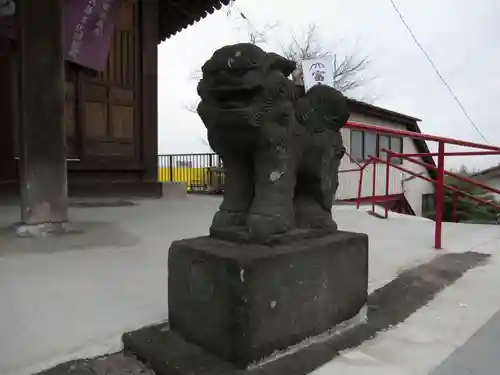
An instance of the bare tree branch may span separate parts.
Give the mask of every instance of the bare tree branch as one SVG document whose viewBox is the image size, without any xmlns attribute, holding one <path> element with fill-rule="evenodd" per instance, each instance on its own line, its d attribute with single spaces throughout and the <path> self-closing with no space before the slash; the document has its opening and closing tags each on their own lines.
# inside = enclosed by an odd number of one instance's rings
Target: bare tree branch
<svg viewBox="0 0 500 375">
<path fill-rule="evenodd" d="M 197 69 L 190 74 L 189 78 L 193 80 L 199 81 L 200 80 L 202 76 L 202 72 L 201 69 Z"/>
<path fill-rule="evenodd" d="M 365 76 L 370 64 L 370 59 L 366 56 L 359 56 L 354 50 L 352 53 L 344 56 L 336 53 L 331 54 L 333 58 L 334 72 L 333 70 L 334 83 L 334 87 L 343 93 L 347 93 L 366 85 L 372 78 Z M 287 46 L 282 46 L 282 52 L 285 57 L 291 60 L 296 61 L 299 65 L 302 60 L 325 57 L 330 54 L 319 41 L 318 38 L 316 25 L 311 24 L 305 34 L 300 38 L 294 36 Z"/>
<path fill-rule="evenodd" d="M 358 99 L 372 104 L 379 96 L 373 93 L 368 92 L 364 92 L 360 95 L 360 90 L 375 78 L 369 75 L 371 61 L 367 56 L 358 54 L 355 47 L 349 54 L 332 53 L 326 48 L 324 43 L 320 41 L 316 24 L 310 24 L 305 32 L 301 36 L 293 35 L 287 45 L 281 45 L 281 54 L 286 58 L 297 62 L 300 68 L 301 61 L 309 59 L 319 58 L 331 55 L 333 59 L 333 67 L 334 87 L 345 94 L 354 96 Z M 233 17 L 235 21 L 242 22 L 247 35 L 247 42 L 257 45 L 264 44 L 268 44 L 271 42 L 270 33 L 274 30 L 279 27 L 279 22 L 271 24 L 267 24 L 259 28 L 255 27 L 246 15 L 235 5 L 231 2 L 228 11 L 228 17 Z M 195 114 L 196 114 L 197 103 L 192 103 L 185 106 L 186 109 Z M 201 69 L 192 73 L 191 78 L 197 80 L 201 79 Z"/>
<path fill-rule="evenodd" d="M 208 148 L 213 152 L 213 149 L 211 147 L 209 142 L 207 138 L 207 135 L 204 136 L 206 137 L 203 137 L 199 136 L 198 138 L 202 144 Z"/>
<path fill-rule="evenodd" d="M 247 42 L 257 45 L 262 44 L 266 44 L 269 39 L 269 33 L 273 30 L 279 26 L 279 21 L 272 24 L 267 24 L 260 28 L 256 27 L 240 8 L 234 5 L 234 0 L 231 0 L 228 6 L 227 17 L 234 17 L 234 20 L 238 22 L 243 22 L 246 31 L 247 37 Z M 240 29 L 239 27 L 236 28 Z"/>
<path fill-rule="evenodd" d="M 286 46 L 282 46 L 282 50 L 283 56 L 289 59 L 300 63 L 300 61 L 315 58 L 319 58 L 328 55 L 328 52 L 324 50 L 321 44 L 317 40 L 316 24 L 310 24 L 305 34 L 298 38 L 297 36 L 293 36 L 291 41 Z"/>
<path fill-rule="evenodd" d="M 277 22 L 272 24 L 268 24 L 261 28 L 262 29 L 253 28 L 249 22 L 249 26 L 248 35 L 249 42 L 255 45 L 264 44 L 268 43 L 269 38 L 269 34 L 272 30 L 276 29 L 279 25 L 279 22 Z"/>
<path fill-rule="evenodd" d="M 184 108 L 190 112 L 196 115 L 197 115 L 197 111 L 198 103 L 193 103 L 189 104 L 183 105 Z"/>
</svg>

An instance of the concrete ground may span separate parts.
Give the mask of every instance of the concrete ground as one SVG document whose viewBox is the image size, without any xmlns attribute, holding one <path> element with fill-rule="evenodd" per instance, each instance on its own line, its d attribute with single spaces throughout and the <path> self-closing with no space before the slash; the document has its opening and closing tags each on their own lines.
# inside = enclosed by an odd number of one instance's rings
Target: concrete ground
<svg viewBox="0 0 500 375">
<path fill-rule="evenodd" d="M 15 238 L 7 228 L 0 235 L 0 375 L 25 375 L 34 373 L 68 360 L 96 356 L 121 350 L 121 334 L 166 319 L 168 314 L 167 295 L 167 250 L 173 240 L 206 234 L 213 214 L 221 199 L 214 197 L 192 196 L 186 199 L 139 201 L 136 206 L 76 208 L 71 209 L 71 218 L 84 229 L 84 233 L 58 238 L 33 240 Z M 500 237 L 500 228 L 492 226 L 449 224 L 444 227 L 445 251 L 460 252 L 471 250 L 493 254 L 491 262 L 486 266 L 472 271 L 401 325 L 384 333 L 354 350 L 349 351 L 315 372 L 319 374 L 428 374 L 467 340 L 500 309 L 500 289 L 491 286 L 500 283 L 499 261 L 496 252 Z M 381 220 L 348 206 L 337 206 L 332 211 L 341 229 L 368 233 L 370 238 L 370 292 L 393 279 L 402 270 L 430 260 L 437 254 L 432 249 L 433 223 L 427 220 L 394 215 L 388 220 Z M 0 212 L 0 227 L 7 227 L 18 220 L 18 207 L 1 207 Z"/>
<path fill-rule="evenodd" d="M 484 266 L 468 272 L 460 279 L 441 293 L 425 307 L 419 310 L 404 322 L 354 349 L 345 352 L 330 363 L 315 371 L 312 375 L 349 374 L 364 375 L 460 375 L 464 374 L 491 375 L 498 374 L 500 342 L 498 338 L 500 334 L 500 289 L 496 287 L 500 281 L 500 256 L 499 252 L 500 228 L 492 226 L 488 229 L 492 231 L 487 235 L 483 226 L 448 224 L 445 228 L 445 236 L 446 252 L 458 251 L 463 238 L 470 242 L 476 237 L 476 245 L 467 244 L 471 251 L 492 254 L 491 260 Z M 407 241 L 407 248 L 415 245 Z"/>
<path fill-rule="evenodd" d="M 455 350 L 451 355 L 430 373 L 430 375 L 456 375 L 479 374 L 497 374 L 500 363 L 500 359 L 498 355 L 500 342 L 500 312 L 497 312 L 494 316 L 463 345 Z"/>
</svg>

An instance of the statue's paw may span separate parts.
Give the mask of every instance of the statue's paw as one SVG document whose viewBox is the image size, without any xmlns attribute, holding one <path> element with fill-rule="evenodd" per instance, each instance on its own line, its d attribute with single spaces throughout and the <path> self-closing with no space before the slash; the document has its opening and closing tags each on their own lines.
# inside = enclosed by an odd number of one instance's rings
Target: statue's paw
<svg viewBox="0 0 500 375">
<path fill-rule="evenodd" d="M 299 201 L 295 206 L 295 223 L 297 228 L 304 229 L 325 229 L 329 228 L 333 230 L 337 230 L 337 224 L 333 219 L 331 213 L 320 208 L 319 206 L 312 202 L 303 201 Z"/>
<path fill-rule="evenodd" d="M 211 231 L 229 231 L 239 227 L 244 227 L 246 224 L 246 214 L 242 212 L 234 212 L 219 210 L 214 216 L 211 227 Z"/>
<path fill-rule="evenodd" d="M 338 229 L 337 225 L 330 215 L 324 215 L 313 217 L 296 217 L 296 224 L 297 228 L 302 229 L 330 229 L 334 231 Z"/>
<path fill-rule="evenodd" d="M 273 216 L 268 216 L 260 214 L 249 214 L 247 217 L 247 224 L 250 237 L 257 239 L 266 239 L 273 235 L 278 234 L 282 234 L 287 232 L 294 228 L 290 220 L 279 215 Z"/>
</svg>

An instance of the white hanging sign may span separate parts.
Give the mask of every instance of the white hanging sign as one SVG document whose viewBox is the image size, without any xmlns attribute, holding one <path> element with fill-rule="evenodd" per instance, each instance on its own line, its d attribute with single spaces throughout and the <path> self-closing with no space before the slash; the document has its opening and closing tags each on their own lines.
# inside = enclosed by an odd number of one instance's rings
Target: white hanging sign
<svg viewBox="0 0 500 375">
<path fill-rule="evenodd" d="M 306 92 L 312 87 L 319 84 L 327 85 L 332 87 L 334 86 L 333 67 L 333 55 L 327 55 L 327 56 L 320 58 L 304 60 L 302 62 L 303 79 Z"/>
</svg>

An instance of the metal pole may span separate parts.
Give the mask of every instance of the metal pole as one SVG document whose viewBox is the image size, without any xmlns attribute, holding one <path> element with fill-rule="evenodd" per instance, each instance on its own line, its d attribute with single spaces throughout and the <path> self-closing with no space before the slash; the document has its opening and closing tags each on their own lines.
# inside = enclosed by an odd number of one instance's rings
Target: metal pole
<svg viewBox="0 0 500 375">
<path fill-rule="evenodd" d="M 458 197 L 459 197 L 458 193 L 454 192 L 452 196 L 452 218 L 453 222 L 457 222 L 457 213 Z"/>
<path fill-rule="evenodd" d="M 442 249 L 442 233 L 443 211 L 444 182 L 444 161 L 445 143 L 442 141 L 439 142 L 438 157 L 437 177 L 436 190 L 436 205 L 435 212 L 436 210 L 435 227 L 435 249 Z"/>
<path fill-rule="evenodd" d="M 500 154 L 500 151 L 473 151 L 471 152 L 447 152 L 446 151 L 445 156 L 479 156 L 496 155 Z M 393 152 L 393 155 L 399 157 L 403 156 L 410 157 L 419 157 L 430 156 L 435 157 L 439 155 L 439 153 L 435 152 L 436 153 L 431 152 L 427 153 L 399 153 Z"/>
<path fill-rule="evenodd" d="M 173 160 L 173 156 L 171 154 L 169 157 L 169 172 L 170 182 L 174 182 Z"/>
<path fill-rule="evenodd" d="M 157 162 L 157 167 L 159 171 L 158 173 L 158 177 L 159 181 L 163 181 L 163 155 L 158 155 Z"/>
<path fill-rule="evenodd" d="M 373 171 L 372 190 L 372 212 L 375 213 L 375 205 L 376 187 L 376 161 L 374 158 L 373 163 Z"/>
<path fill-rule="evenodd" d="M 445 175 L 454 177 L 455 179 L 475 185 L 491 192 L 498 194 L 500 194 L 500 189 L 496 189 L 492 187 L 485 184 L 478 180 L 469 178 L 455 173 L 444 170 Z M 432 165 L 412 158 L 405 155 L 400 156 L 405 160 L 409 161 L 415 164 L 419 165 L 428 169 L 438 170 L 438 167 Z"/>
<path fill-rule="evenodd" d="M 359 209 L 360 207 L 362 190 L 362 186 L 364 174 L 364 168 L 361 168 L 359 169 L 360 173 L 358 185 L 358 192 L 357 197 L 356 208 Z"/>
<path fill-rule="evenodd" d="M 390 171 L 391 155 L 387 153 L 386 164 L 386 179 L 385 194 L 386 198 L 385 207 L 385 217 L 387 220 L 388 216 L 389 206 L 389 201 L 388 199 L 389 195 L 390 175 Z"/>
<path fill-rule="evenodd" d="M 444 188 L 458 193 L 462 196 L 466 197 L 471 200 L 475 202 L 493 207 L 500 210 L 500 206 L 484 199 L 479 198 L 473 195 L 469 194 L 450 185 L 444 184 Z M 432 183 L 437 185 L 437 181 L 405 168 L 398 165 L 392 164 L 392 167 L 408 174 L 415 177 Z M 381 163 L 385 161 L 379 158 L 376 158 L 377 161 Z M 475 180 L 470 183 L 475 184 Z M 449 172 L 445 171 L 445 175 Z M 408 159 L 411 161 L 414 159 Z"/>
</svg>

